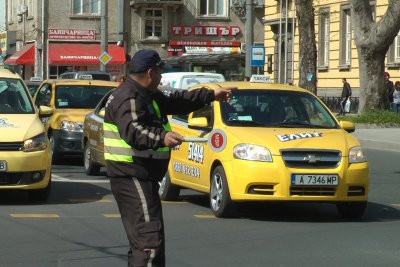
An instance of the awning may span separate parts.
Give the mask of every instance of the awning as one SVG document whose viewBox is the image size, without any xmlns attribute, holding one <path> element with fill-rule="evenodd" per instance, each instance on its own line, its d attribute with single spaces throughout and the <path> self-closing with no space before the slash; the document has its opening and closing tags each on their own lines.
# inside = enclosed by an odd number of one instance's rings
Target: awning
<svg viewBox="0 0 400 267">
<path fill-rule="evenodd" d="M 24 46 L 23 48 L 16 52 L 11 56 L 7 59 L 6 59 L 4 63 L 6 64 L 15 65 L 26 65 L 24 64 L 32 65 L 34 64 L 35 52 L 35 45 L 36 44 L 32 43 Z"/>
<path fill-rule="evenodd" d="M 52 65 L 75 64 L 84 65 L 93 65 L 100 64 L 99 57 L 101 54 L 101 49 L 100 44 L 86 44 L 64 43 L 50 43 L 49 46 L 49 64 Z M 126 60 L 124 48 L 113 45 L 108 45 L 108 54 L 112 57 L 108 64 L 124 64 Z"/>
</svg>

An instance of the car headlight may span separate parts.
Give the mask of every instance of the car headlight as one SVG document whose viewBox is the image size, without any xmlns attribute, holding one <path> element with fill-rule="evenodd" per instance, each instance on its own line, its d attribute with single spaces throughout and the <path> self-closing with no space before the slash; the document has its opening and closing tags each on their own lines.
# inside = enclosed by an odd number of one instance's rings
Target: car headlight
<svg viewBox="0 0 400 267">
<path fill-rule="evenodd" d="M 83 132 L 82 124 L 81 126 L 79 123 L 72 121 L 62 121 L 60 127 L 61 131 L 62 130 L 73 132 Z"/>
<path fill-rule="evenodd" d="M 23 148 L 22 151 L 26 152 L 30 152 L 44 150 L 47 148 L 46 135 L 45 133 L 42 133 L 38 135 L 29 139 L 25 140 L 23 144 Z"/>
<path fill-rule="evenodd" d="M 233 152 L 234 157 L 239 159 L 256 161 L 271 162 L 272 162 L 272 156 L 270 152 L 267 148 L 261 146 L 250 144 L 239 144 L 234 147 Z"/>
<path fill-rule="evenodd" d="M 365 162 L 367 161 L 366 156 L 361 147 L 359 146 L 354 147 L 350 148 L 348 158 L 349 156 L 349 163 L 356 163 Z"/>
</svg>

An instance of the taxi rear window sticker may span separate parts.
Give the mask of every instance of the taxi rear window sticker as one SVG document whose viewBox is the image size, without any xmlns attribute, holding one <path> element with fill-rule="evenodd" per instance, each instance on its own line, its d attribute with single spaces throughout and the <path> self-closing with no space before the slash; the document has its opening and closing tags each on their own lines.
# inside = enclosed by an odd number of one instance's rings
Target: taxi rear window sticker
<svg viewBox="0 0 400 267">
<path fill-rule="evenodd" d="M 300 133 L 284 134 L 280 134 L 276 135 L 281 142 L 284 142 L 294 140 L 307 138 L 322 137 L 323 133 L 312 132 L 310 133 Z"/>
</svg>

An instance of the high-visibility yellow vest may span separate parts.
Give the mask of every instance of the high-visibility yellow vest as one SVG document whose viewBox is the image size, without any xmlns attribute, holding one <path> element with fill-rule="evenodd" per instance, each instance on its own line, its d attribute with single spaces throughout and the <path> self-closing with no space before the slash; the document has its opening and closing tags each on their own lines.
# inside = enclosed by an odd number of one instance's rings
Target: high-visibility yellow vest
<svg viewBox="0 0 400 267">
<path fill-rule="evenodd" d="M 160 159 L 169 159 L 169 147 L 162 147 L 155 150 L 150 149 L 146 150 L 138 150 L 133 148 L 127 143 L 123 140 L 119 134 L 117 126 L 113 124 L 109 123 L 103 122 L 104 140 L 104 156 L 105 160 L 130 163 L 134 161 L 132 157 L 138 157 Z M 161 120 L 161 114 L 158 106 L 155 100 L 153 100 L 152 104 L 156 112 L 157 117 Z M 164 130 L 171 131 L 171 127 L 168 121 L 163 125 Z"/>
</svg>

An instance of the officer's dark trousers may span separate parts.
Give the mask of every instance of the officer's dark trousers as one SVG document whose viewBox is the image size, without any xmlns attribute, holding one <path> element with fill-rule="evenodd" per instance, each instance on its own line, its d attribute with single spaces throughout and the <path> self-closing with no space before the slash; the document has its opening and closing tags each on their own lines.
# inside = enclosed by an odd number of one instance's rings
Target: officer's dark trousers
<svg viewBox="0 0 400 267">
<path fill-rule="evenodd" d="M 156 267 L 165 266 L 165 244 L 161 202 L 158 193 L 158 182 L 144 180 L 140 180 L 136 178 L 110 178 L 111 188 L 118 205 L 124 227 L 129 241 L 130 247 L 128 254 L 128 267 Z"/>
</svg>

